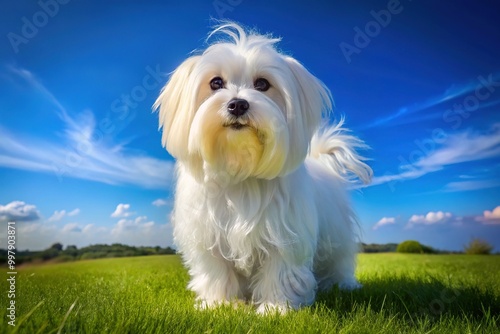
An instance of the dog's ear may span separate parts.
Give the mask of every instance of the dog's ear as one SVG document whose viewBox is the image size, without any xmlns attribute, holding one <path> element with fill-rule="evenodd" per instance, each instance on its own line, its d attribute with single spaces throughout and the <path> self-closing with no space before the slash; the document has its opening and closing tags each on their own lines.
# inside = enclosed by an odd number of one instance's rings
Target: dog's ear
<svg viewBox="0 0 500 334">
<path fill-rule="evenodd" d="M 154 111 L 159 109 L 159 129 L 163 128 L 162 139 L 162 143 L 171 155 L 178 159 L 187 158 L 188 151 L 187 148 L 190 127 L 196 110 L 196 99 L 197 89 L 196 84 L 190 80 L 191 74 L 201 56 L 192 56 L 184 61 L 172 74 L 153 106 Z"/>
<path fill-rule="evenodd" d="M 295 86 L 296 92 L 289 92 L 294 98 L 289 103 L 291 104 L 287 108 L 291 115 L 288 115 L 288 121 L 292 135 L 290 137 L 291 143 L 291 147 L 294 147 L 295 156 L 290 157 L 292 165 L 301 163 L 305 157 L 312 137 L 314 133 L 319 127 L 323 113 L 331 112 L 332 106 L 332 101 L 330 92 L 326 86 L 306 69 L 296 60 L 291 57 L 284 57 L 284 58 L 290 69 L 296 84 Z"/>
</svg>

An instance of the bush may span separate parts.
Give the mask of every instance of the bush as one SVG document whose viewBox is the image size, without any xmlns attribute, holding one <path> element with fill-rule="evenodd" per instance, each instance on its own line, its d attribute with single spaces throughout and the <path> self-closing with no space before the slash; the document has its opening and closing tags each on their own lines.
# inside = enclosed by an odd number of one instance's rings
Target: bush
<svg viewBox="0 0 500 334">
<path fill-rule="evenodd" d="M 417 241 L 412 240 L 408 240 L 403 242 L 398 245 L 396 251 L 399 253 L 424 253 L 424 249 L 422 245 Z"/>
<path fill-rule="evenodd" d="M 492 252 L 493 246 L 491 245 L 486 241 L 476 238 L 469 242 L 469 244 L 464 247 L 464 250 L 466 254 L 475 255 L 488 255 Z"/>
</svg>

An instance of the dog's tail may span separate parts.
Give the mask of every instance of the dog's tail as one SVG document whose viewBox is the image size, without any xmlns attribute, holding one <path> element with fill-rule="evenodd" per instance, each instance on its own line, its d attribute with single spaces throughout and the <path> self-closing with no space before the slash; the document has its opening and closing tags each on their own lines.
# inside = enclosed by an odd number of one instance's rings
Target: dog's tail
<svg viewBox="0 0 500 334">
<path fill-rule="evenodd" d="M 359 155 L 355 149 L 367 149 L 368 147 L 363 141 L 349 134 L 347 129 L 342 128 L 345 119 L 341 119 L 337 125 L 318 130 L 314 135 L 311 141 L 310 150 L 307 159 L 315 160 L 326 168 L 337 177 L 346 182 L 355 182 L 359 179 L 366 184 L 370 182 L 373 175 L 372 169 L 365 163 L 367 159 Z"/>
</svg>

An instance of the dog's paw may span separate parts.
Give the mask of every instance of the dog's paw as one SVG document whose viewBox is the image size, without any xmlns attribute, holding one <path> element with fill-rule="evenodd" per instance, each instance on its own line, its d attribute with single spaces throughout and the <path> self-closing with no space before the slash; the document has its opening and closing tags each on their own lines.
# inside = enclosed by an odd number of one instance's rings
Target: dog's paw
<svg viewBox="0 0 500 334">
<path fill-rule="evenodd" d="M 228 305 L 229 303 L 228 301 L 224 300 L 210 300 L 199 298 L 198 298 L 195 303 L 195 308 L 198 310 L 206 310 L 216 308 L 223 305 Z"/>
<path fill-rule="evenodd" d="M 257 307 L 256 311 L 258 314 L 265 315 L 271 315 L 278 314 L 283 315 L 287 313 L 291 308 L 286 304 L 282 303 L 262 303 Z"/>
</svg>

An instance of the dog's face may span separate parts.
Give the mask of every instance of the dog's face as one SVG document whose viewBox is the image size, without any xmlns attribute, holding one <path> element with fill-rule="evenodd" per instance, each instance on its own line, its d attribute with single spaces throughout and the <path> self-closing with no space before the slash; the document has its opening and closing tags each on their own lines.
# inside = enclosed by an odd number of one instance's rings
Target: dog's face
<svg viewBox="0 0 500 334">
<path fill-rule="evenodd" d="M 273 46 L 279 40 L 256 34 L 247 34 L 237 25 L 226 25 L 218 28 L 213 32 L 228 34 L 234 41 L 214 43 L 200 55 L 190 57 L 176 69 L 155 104 L 155 108 L 160 108 L 160 125 L 163 129 L 162 140 L 168 151 L 188 168 L 194 175 L 203 177 L 207 173 L 223 173 L 236 181 L 251 177 L 272 179 L 294 170 L 305 158 L 312 135 L 319 124 L 322 112 L 331 109 L 329 93 L 325 86 L 295 60 L 277 52 Z"/>
</svg>

